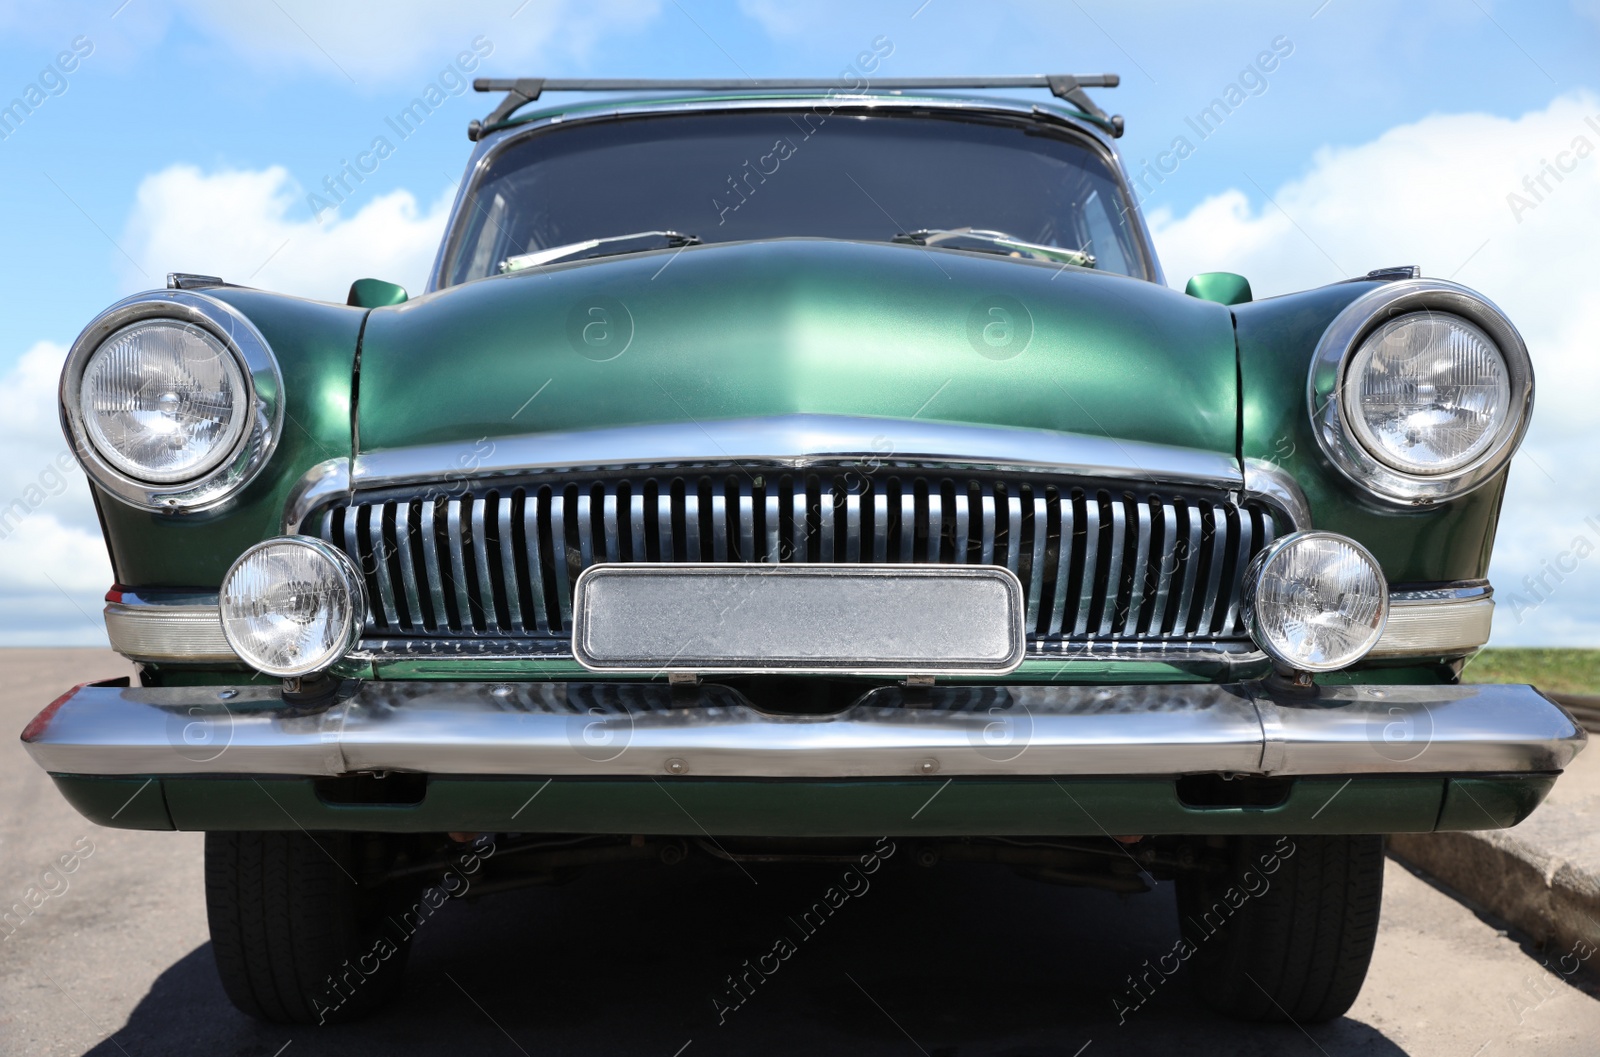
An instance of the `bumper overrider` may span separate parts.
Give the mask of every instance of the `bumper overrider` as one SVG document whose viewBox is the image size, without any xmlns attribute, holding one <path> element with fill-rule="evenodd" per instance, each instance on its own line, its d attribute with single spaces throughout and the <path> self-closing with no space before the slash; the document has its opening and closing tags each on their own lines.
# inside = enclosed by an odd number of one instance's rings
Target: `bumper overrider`
<svg viewBox="0 0 1600 1057">
<path fill-rule="evenodd" d="M 1391 832 L 1512 826 L 1532 811 L 1587 738 L 1570 716 L 1531 687 L 1510 685 L 1352 685 L 1303 690 L 1267 679 L 1248 683 L 1120 686 L 879 686 L 835 714 L 766 713 L 737 689 L 714 683 L 352 681 L 315 709 L 286 703 L 281 690 L 258 686 L 145 688 L 100 684 L 77 687 L 41 712 L 22 735 L 27 751 L 83 813 L 100 824 L 139 828 L 445 830 L 783 835 Z"/>
</svg>

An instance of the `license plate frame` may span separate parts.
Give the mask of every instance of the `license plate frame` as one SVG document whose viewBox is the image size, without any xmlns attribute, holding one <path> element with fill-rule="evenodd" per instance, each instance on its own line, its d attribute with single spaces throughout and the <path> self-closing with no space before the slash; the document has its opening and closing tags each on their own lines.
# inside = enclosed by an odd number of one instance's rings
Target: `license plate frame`
<svg viewBox="0 0 1600 1057">
<path fill-rule="evenodd" d="M 1026 652 L 1025 593 L 1017 574 L 998 566 L 886 564 L 601 563 L 584 570 L 575 584 L 572 645 L 575 659 L 592 671 L 661 674 L 1004 675 L 1018 668 Z"/>
</svg>

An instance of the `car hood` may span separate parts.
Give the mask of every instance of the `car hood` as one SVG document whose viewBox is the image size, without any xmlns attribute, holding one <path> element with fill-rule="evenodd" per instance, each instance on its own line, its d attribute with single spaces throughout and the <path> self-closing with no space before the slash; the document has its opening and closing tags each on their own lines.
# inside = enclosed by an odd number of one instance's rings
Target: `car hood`
<svg viewBox="0 0 1600 1057">
<path fill-rule="evenodd" d="M 482 439 L 663 423 L 691 424 L 782 415 L 836 415 L 1052 430 L 1234 454 L 1237 446 L 1237 366 L 1230 311 L 1138 279 L 987 254 L 811 238 L 700 246 L 558 265 L 471 282 L 371 313 L 362 336 L 356 417 L 358 452 L 458 443 L 468 452 Z M 638 453 L 668 459 L 671 451 Z"/>
</svg>

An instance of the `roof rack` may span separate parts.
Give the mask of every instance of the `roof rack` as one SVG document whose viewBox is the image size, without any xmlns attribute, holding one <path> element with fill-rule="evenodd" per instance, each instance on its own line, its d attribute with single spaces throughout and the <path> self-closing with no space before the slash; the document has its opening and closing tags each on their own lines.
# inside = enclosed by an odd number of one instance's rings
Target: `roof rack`
<svg viewBox="0 0 1600 1057">
<path fill-rule="evenodd" d="M 517 109 L 540 98 L 543 92 L 676 91 L 734 92 L 781 90 L 808 91 L 839 91 L 848 87 L 837 80 L 821 79 L 554 79 L 532 78 L 501 79 L 479 78 L 472 83 L 477 92 L 506 92 L 504 99 L 483 119 L 470 122 L 467 133 L 474 142 L 506 121 Z M 1108 115 L 1089 98 L 1084 87 L 1116 87 L 1121 81 L 1117 74 L 1088 75 L 1038 75 L 982 77 L 931 77 L 876 80 L 865 90 L 850 89 L 846 94 L 874 91 L 948 89 L 1043 88 L 1076 107 L 1119 138 L 1125 127 L 1121 115 Z"/>
</svg>

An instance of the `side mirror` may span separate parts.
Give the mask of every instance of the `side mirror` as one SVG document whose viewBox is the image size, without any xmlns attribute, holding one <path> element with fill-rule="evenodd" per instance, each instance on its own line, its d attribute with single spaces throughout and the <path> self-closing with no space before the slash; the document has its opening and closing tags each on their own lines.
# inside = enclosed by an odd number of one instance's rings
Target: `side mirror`
<svg viewBox="0 0 1600 1057">
<path fill-rule="evenodd" d="M 1195 298 L 1229 306 L 1251 302 L 1252 292 L 1248 279 L 1240 275 L 1228 272 L 1208 272 L 1196 275 L 1189 280 L 1185 289 L 1186 294 Z"/>
<path fill-rule="evenodd" d="M 399 285 L 372 278 L 362 278 L 352 283 L 347 300 L 347 305 L 364 308 L 377 308 L 398 305 L 404 303 L 409 299 L 405 289 Z"/>
</svg>

